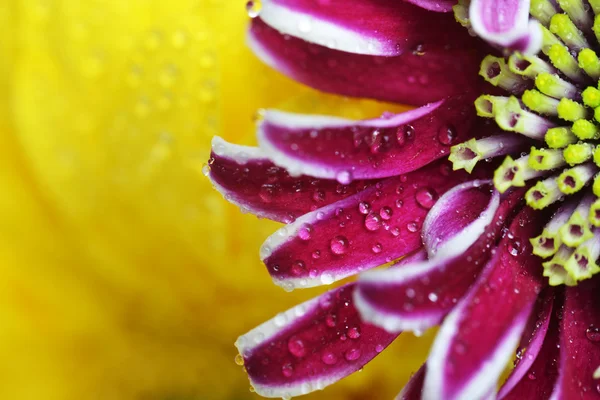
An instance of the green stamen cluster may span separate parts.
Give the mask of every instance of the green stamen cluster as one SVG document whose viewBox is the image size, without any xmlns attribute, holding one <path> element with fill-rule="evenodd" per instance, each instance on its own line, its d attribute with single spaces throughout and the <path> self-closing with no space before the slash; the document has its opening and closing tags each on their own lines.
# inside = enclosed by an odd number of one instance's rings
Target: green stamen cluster
<svg viewBox="0 0 600 400">
<path fill-rule="evenodd" d="M 529 14 L 540 22 L 543 40 L 541 53 L 537 55 L 525 55 L 515 52 L 505 57 L 487 56 L 481 63 L 480 75 L 490 83 L 509 92 L 506 96 L 482 95 L 474 102 L 478 116 L 494 119 L 502 129 L 515 135 L 522 135 L 537 141 L 526 155 L 521 148 L 501 149 L 506 139 L 498 136 L 477 140 L 473 139 L 452 147 L 450 158 L 455 169 L 465 169 L 470 173 L 480 160 L 502 155 L 506 156 L 503 163 L 495 170 L 493 181 L 496 189 L 503 193 L 514 187 L 529 187 L 525 195 L 526 205 L 539 210 L 561 205 L 539 236 L 531 239 L 534 254 L 546 259 L 544 263 L 544 275 L 548 277 L 551 285 L 572 285 L 599 272 L 600 242 L 600 64 L 600 57 L 591 47 L 598 49 L 598 43 L 589 44 L 594 34 L 600 44 L 600 1 L 560 0 L 556 2 L 549 0 L 531 0 Z M 469 26 L 464 2 L 460 2 L 455 8 L 455 15 L 465 26 Z"/>
</svg>

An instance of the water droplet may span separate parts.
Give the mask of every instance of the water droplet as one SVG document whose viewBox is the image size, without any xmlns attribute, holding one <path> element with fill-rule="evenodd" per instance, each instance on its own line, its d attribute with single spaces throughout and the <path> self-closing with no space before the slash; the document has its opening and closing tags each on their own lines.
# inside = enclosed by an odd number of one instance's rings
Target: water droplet
<svg viewBox="0 0 600 400">
<path fill-rule="evenodd" d="M 350 184 L 352 180 L 352 175 L 350 171 L 341 171 L 336 175 L 336 179 L 340 184 L 345 185 Z"/>
<path fill-rule="evenodd" d="M 351 361 L 357 360 L 361 355 L 361 351 L 359 349 L 355 348 L 351 348 L 345 352 L 344 356 L 346 360 Z"/>
<path fill-rule="evenodd" d="M 260 1 L 248 1 L 246 4 L 246 9 L 247 13 L 250 18 L 255 18 L 259 16 L 262 6 Z"/>
<path fill-rule="evenodd" d="M 365 215 L 369 213 L 370 209 L 370 204 L 366 202 L 360 202 L 358 206 L 359 210 L 360 213 Z"/>
<path fill-rule="evenodd" d="M 360 331 L 358 327 L 353 327 L 348 330 L 347 335 L 352 339 L 358 339 L 360 336 Z"/>
<path fill-rule="evenodd" d="M 380 253 L 382 250 L 382 245 L 379 243 L 377 243 L 372 246 L 372 252 L 376 254 Z"/>
<path fill-rule="evenodd" d="M 380 211 L 380 215 L 383 220 L 387 220 L 391 219 L 393 212 L 393 211 L 390 207 L 384 206 L 386 207 L 382 207 Z"/>
<path fill-rule="evenodd" d="M 312 233 L 312 226 L 309 224 L 303 224 L 300 228 L 298 232 L 298 235 L 300 239 L 305 241 L 310 240 Z"/>
<path fill-rule="evenodd" d="M 319 250 L 315 250 L 314 252 L 313 250 L 312 257 L 314 259 L 319 259 L 320 257 L 320 252 Z"/>
<path fill-rule="evenodd" d="M 449 146 L 453 144 L 457 137 L 457 133 L 455 127 L 451 125 L 447 125 L 441 127 L 438 132 L 438 139 L 440 143 L 446 146 Z"/>
<path fill-rule="evenodd" d="M 325 351 L 322 355 L 321 358 L 322 362 L 327 365 L 332 365 L 336 363 L 337 363 L 338 359 L 337 358 L 333 353 L 329 351 Z"/>
<path fill-rule="evenodd" d="M 414 233 L 418 231 L 418 224 L 415 222 L 411 222 L 407 224 L 407 230 L 410 232 Z"/>
<path fill-rule="evenodd" d="M 537 379 L 536 378 L 535 372 L 530 372 L 528 375 L 528 379 L 533 380 Z"/>
<path fill-rule="evenodd" d="M 401 233 L 400 228 L 396 227 L 395 227 L 391 229 L 390 232 L 394 237 L 398 237 L 400 234 Z"/>
<path fill-rule="evenodd" d="M 431 209 L 437 200 L 438 196 L 435 190 L 431 188 L 427 187 L 423 187 L 418 190 L 415 195 L 415 199 L 419 206 L 427 210 Z"/>
<path fill-rule="evenodd" d="M 262 185 L 260 191 L 259 190 L 259 195 L 260 199 L 266 203 L 270 203 L 273 199 L 273 198 L 274 193 L 272 185 L 267 184 L 263 184 L 265 185 Z"/>
<path fill-rule="evenodd" d="M 406 143 L 414 138 L 415 128 L 411 125 L 404 125 L 406 126 L 399 127 L 396 132 L 396 138 L 399 145 L 402 146 L 406 144 Z"/>
<path fill-rule="evenodd" d="M 244 360 L 242 355 L 241 354 L 237 354 L 234 359 L 235 364 L 239 366 L 243 366 L 244 364 Z"/>
<path fill-rule="evenodd" d="M 320 278 L 322 283 L 322 284 L 327 285 L 332 284 L 335 280 L 332 274 L 330 273 L 322 273 Z"/>
<path fill-rule="evenodd" d="M 591 325 L 587 328 L 586 332 L 586 336 L 590 341 L 595 342 L 600 342 L 600 330 L 599 328 L 594 326 L 595 325 Z"/>
<path fill-rule="evenodd" d="M 438 296 L 437 294 L 432 292 L 433 293 L 429 293 L 428 298 L 431 302 L 436 302 L 438 300 Z"/>
<path fill-rule="evenodd" d="M 402 208 L 403 204 L 403 201 L 401 199 L 397 199 L 399 200 L 395 200 L 397 201 L 395 202 L 396 208 Z"/>
<path fill-rule="evenodd" d="M 376 344 L 375 350 L 377 353 L 381 353 L 384 349 L 384 346 L 380 344 L 378 344 L 377 346 Z"/>
<path fill-rule="evenodd" d="M 284 376 L 288 378 L 292 376 L 293 374 L 293 368 L 291 364 L 286 364 L 282 366 L 282 373 Z"/>
<path fill-rule="evenodd" d="M 331 328 L 331 327 L 335 327 L 336 323 L 336 319 L 335 315 L 329 314 L 328 314 L 325 321 L 327 326 Z"/>
<path fill-rule="evenodd" d="M 323 202 L 325 199 L 325 194 L 323 190 L 318 189 L 314 191 L 313 194 L 312 198 L 314 202 Z"/>
<path fill-rule="evenodd" d="M 369 213 L 365 218 L 365 220 L 364 225 L 367 230 L 371 231 L 375 231 L 381 228 L 381 217 L 378 215 L 374 213 Z"/>
<path fill-rule="evenodd" d="M 281 327 L 285 325 L 287 321 L 287 316 L 283 313 L 278 313 L 274 319 L 274 324 L 279 327 Z"/>
<path fill-rule="evenodd" d="M 300 276 L 305 274 L 306 271 L 304 262 L 300 260 L 296 260 L 292 265 L 291 270 L 292 275 L 296 276 Z"/>
<path fill-rule="evenodd" d="M 293 336 L 289 339 L 288 344 L 288 349 L 290 353 L 294 356 L 299 358 L 304 356 L 306 354 L 306 350 L 304 342 L 296 336 Z"/>
<path fill-rule="evenodd" d="M 337 255 L 340 255 L 345 254 L 348 248 L 348 241 L 346 237 L 342 236 L 337 236 L 331 240 L 330 244 L 330 248 L 333 253 Z"/>
</svg>

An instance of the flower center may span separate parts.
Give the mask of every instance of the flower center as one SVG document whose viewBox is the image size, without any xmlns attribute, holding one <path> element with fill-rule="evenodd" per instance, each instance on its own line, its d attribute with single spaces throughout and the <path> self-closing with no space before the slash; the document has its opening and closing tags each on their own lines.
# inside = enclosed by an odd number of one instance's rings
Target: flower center
<svg viewBox="0 0 600 400">
<path fill-rule="evenodd" d="M 473 139 L 452 147 L 450 158 L 455 169 L 472 170 L 479 160 L 513 153 L 520 147 L 514 144 L 514 132 L 537 141 L 528 154 L 522 152 L 519 158 L 507 157 L 494 173 L 494 185 L 499 192 L 504 193 L 512 187 L 524 187 L 528 181 L 535 182 L 525 194 L 526 204 L 535 209 L 543 209 L 554 204 L 561 204 L 539 237 L 531 239 L 535 254 L 547 260 L 543 263 L 544 275 L 548 277 L 551 285 L 573 285 L 600 272 L 600 268 L 596 262 L 600 255 L 600 235 L 593 232 L 600 224 L 600 100 L 600 60 L 597 53 L 600 49 L 600 1 L 558 0 L 558 7 L 550 0 L 531 0 L 530 15 L 541 23 L 543 42 L 541 53 L 537 55 L 524 55 L 515 51 L 504 58 L 488 55 L 481 63 L 480 75 L 490 83 L 510 94 L 506 96 L 486 94 L 476 99 L 475 106 L 479 116 L 494 119 L 498 126 L 508 133 L 477 140 Z M 456 18 L 462 25 L 469 26 L 464 0 L 455 7 Z"/>
</svg>

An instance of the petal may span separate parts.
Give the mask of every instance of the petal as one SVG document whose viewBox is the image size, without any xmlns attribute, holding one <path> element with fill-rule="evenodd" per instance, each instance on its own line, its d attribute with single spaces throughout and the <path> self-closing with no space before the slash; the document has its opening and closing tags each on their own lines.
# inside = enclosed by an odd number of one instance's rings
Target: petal
<svg viewBox="0 0 600 400">
<path fill-rule="evenodd" d="M 263 0 L 259 16 L 262 21 L 282 34 L 290 35 L 311 43 L 318 44 L 349 53 L 385 56 L 395 56 L 413 50 L 416 46 L 426 44 L 440 44 L 446 35 L 462 34 L 451 16 L 433 14 L 411 4 L 390 0 L 369 1 L 365 0 L 328 0 L 324 2 L 317 2 L 313 0 Z M 436 8 L 441 11 L 447 11 L 449 1 L 436 7 L 433 1 L 415 0 L 424 8 Z"/>
<path fill-rule="evenodd" d="M 469 9 L 469 17 L 473 30 L 483 39 L 493 44 L 530 54 L 535 54 L 541 49 L 542 41 L 542 33 L 540 24 L 536 20 L 529 21 L 530 0 L 472 0 Z"/>
<path fill-rule="evenodd" d="M 546 399 L 550 398 L 558 377 L 558 364 L 560 343 L 559 340 L 559 322 L 555 312 L 549 318 L 549 325 L 543 340 L 543 344 L 527 373 L 508 393 L 504 394 L 506 391 L 502 389 L 500 399 L 520 400 L 527 399 Z M 522 371 L 519 371 L 519 375 L 523 376 Z"/>
<path fill-rule="evenodd" d="M 436 256 L 425 262 L 413 263 L 399 268 L 369 272 L 361 275 L 358 289 L 355 294 L 356 305 L 365 320 L 391 331 L 412 330 L 421 331 L 439 323 L 465 293 L 491 254 L 489 249 L 498 239 L 504 226 L 504 222 L 512 213 L 523 191 L 514 192 L 506 199 L 500 202 L 498 193 L 489 194 L 481 191 L 479 182 L 471 182 L 461 185 L 446 195 L 453 196 L 458 192 L 473 200 L 460 202 L 465 208 L 446 208 L 448 212 L 465 221 L 459 232 L 445 236 L 446 240 L 438 250 Z M 463 219 L 463 213 L 477 216 L 471 221 Z M 429 232 L 436 238 L 435 232 Z"/>
<path fill-rule="evenodd" d="M 443 43 L 424 43 L 398 56 L 389 57 L 353 54 L 310 43 L 295 37 L 282 34 L 257 18 L 252 21 L 248 39 L 249 45 L 259 58 L 265 63 L 296 80 L 319 90 L 348 96 L 372 98 L 406 104 L 421 105 L 475 88 L 482 83 L 478 78 L 479 64 L 485 53 L 484 47 L 465 32 L 453 33 L 460 27 L 457 23 L 446 33 L 438 35 Z M 433 17 L 452 17 L 448 14 L 427 13 Z M 437 25 L 432 22 L 427 22 L 427 30 Z"/>
<path fill-rule="evenodd" d="M 393 341 L 396 336 L 361 321 L 358 313 L 353 305 L 352 296 L 355 285 L 351 284 L 333 290 L 321 296 L 304 303 L 279 315 L 237 339 L 236 345 L 244 360 L 244 364 L 252 385 L 258 394 L 267 397 L 288 397 L 302 395 L 325 387 L 360 369 Z"/>
<path fill-rule="evenodd" d="M 526 206 L 515 218 L 496 249 L 494 256 L 486 266 L 475 283 L 446 318 L 434 342 L 427 364 L 427 375 L 425 380 L 424 397 L 429 398 L 440 396 L 445 399 L 476 399 L 484 397 L 496 388 L 497 382 L 521 337 L 538 294 L 543 286 L 541 259 L 531 253 L 532 249 L 528 239 L 533 235 L 537 234 L 544 215 Z M 497 305 L 501 298 L 502 306 Z"/>
<path fill-rule="evenodd" d="M 553 393 L 553 399 L 578 399 L 599 398 L 597 386 L 599 381 L 593 377 L 595 372 L 600 366 L 600 280 L 596 278 L 581 282 L 575 287 L 566 288 L 565 295 L 564 312 L 560 321 L 561 338 L 560 343 L 560 372 L 559 381 Z"/>
<path fill-rule="evenodd" d="M 421 400 L 422 397 L 423 385 L 425 377 L 425 373 L 426 369 L 424 364 L 411 378 L 407 384 L 397 396 L 394 400 Z"/>
<path fill-rule="evenodd" d="M 389 262 L 421 247 L 420 228 L 427 213 L 439 196 L 456 184 L 468 178 L 466 174 L 449 173 L 448 163 L 444 160 L 403 176 L 390 178 L 375 185 L 358 194 L 305 215 L 292 224 L 282 228 L 266 240 L 261 250 L 261 256 L 276 284 L 290 290 L 297 287 L 309 287 L 331 283 L 369 268 Z"/>
<path fill-rule="evenodd" d="M 291 177 L 287 171 L 273 164 L 264 152 L 258 148 L 229 144 L 219 137 L 214 137 L 208 176 L 215 187 L 228 201 L 239 206 L 242 210 L 250 212 L 260 217 L 268 218 L 277 221 L 289 223 L 294 221 L 297 217 L 360 192 L 370 186 L 375 185 L 376 181 L 363 181 L 359 180 L 343 185 L 334 180 L 317 179 L 309 176 Z"/>
<path fill-rule="evenodd" d="M 542 348 L 552 315 L 554 296 L 553 292 L 549 291 L 538 301 L 538 312 L 534 313 L 531 319 L 532 323 L 525 329 L 517 355 L 516 364 L 510 375 L 501 387 L 497 397 L 500 399 L 504 398 L 525 376 L 535 361 Z"/>
<path fill-rule="evenodd" d="M 278 165 L 282 166 L 294 174 L 304 174 L 327 179 L 337 179 L 343 183 L 352 179 L 369 179 L 393 176 L 413 171 L 448 154 L 452 145 L 471 138 L 471 128 L 476 119 L 472 99 L 466 96 L 460 96 L 455 98 L 437 102 L 385 119 L 354 121 L 328 117 L 302 115 L 269 111 L 258 127 L 258 138 L 260 145 Z"/>
<path fill-rule="evenodd" d="M 427 10 L 437 12 L 448 12 L 452 11 L 452 7 L 456 4 L 456 0 L 403 0 L 405 1 Z"/>
</svg>

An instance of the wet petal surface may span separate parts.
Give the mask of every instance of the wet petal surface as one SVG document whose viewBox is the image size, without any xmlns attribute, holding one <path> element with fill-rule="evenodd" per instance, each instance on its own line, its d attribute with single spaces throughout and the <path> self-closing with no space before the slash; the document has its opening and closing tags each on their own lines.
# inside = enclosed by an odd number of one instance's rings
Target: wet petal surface
<svg viewBox="0 0 600 400">
<path fill-rule="evenodd" d="M 261 250 L 261 255 L 275 283 L 287 289 L 328 284 L 366 269 L 389 262 L 422 247 L 420 233 L 422 224 L 428 212 L 443 193 L 458 183 L 468 178 L 468 174 L 450 173 L 448 161 L 441 161 L 427 166 L 415 172 L 383 181 L 358 194 L 305 215 L 292 224 L 282 228 L 266 240 Z"/>
<path fill-rule="evenodd" d="M 297 396 L 321 389 L 358 370 L 388 346 L 397 335 L 390 334 L 374 326 L 362 322 L 353 304 L 352 295 L 355 286 L 351 284 L 334 290 L 285 312 L 240 337 L 236 343 L 253 386 L 258 394 L 267 397 L 284 397 Z"/>
<path fill-rule="evenodd" d="M 342 182 L 353 179 L 367 179 L 387 177 L 410 172 L 449 154 L 451 146 L 472 136 L 471 129 L 475 121 L 475 111 L 472 105 L 472 97 L 465 95 L 433 103 L 426 106 L 387 118 L 359 121 L 351 121 L 328 117 L 302 115 L 268 111 L 258 127 L 258 137 L 260 145 L 278 165 L 283 166 L 294 174 L 304 174 L 322 178 L 337 179 Z"/>
<path fill-rule="evenodd" d="M 333 180 L 322 179 L 306 176 L 293 177 L 284 169 L 275 165 L 261 149 L 230 144 L 219 138 L 213 138 L 213 149 L 209 162 L 210 168 L 208 172 L 208 176 L 215 188 L 221 192 L 227 200 L 237 205 L 243 210 L 259 216 L 282 222 L 290 223 L 300 216 L 324 206 L 356 194 L 369 187 L 375 185 L 377 181 L 355 180 L 345 185 Z"/>
<path fill-rule="evenodd" d="M 389 57 L 355 54 L 332 49 L 280 33 L 257 18 L 253 20 L 249 33 L 248 41 L 251 48 L 262 61 L 297 81 L 322 91 L 357 97 L 363 97 L 414 105 L 422 105 L 464 92 L 481 84 L 478 77 L 479 63 L 485 54 L 485 47 L 476 39 L 469 36 L 463 28 L 460 33 L 439 35 L 445 42 L 436 45 L 424 43 L 398 56 Z M 453 21 L 456 26 L 453 30 L 461 27 Z M 452 17 L 449 13 L 444 17 Z M 439 14 L 427 13 L 434 16 Z"/>
</svg>

